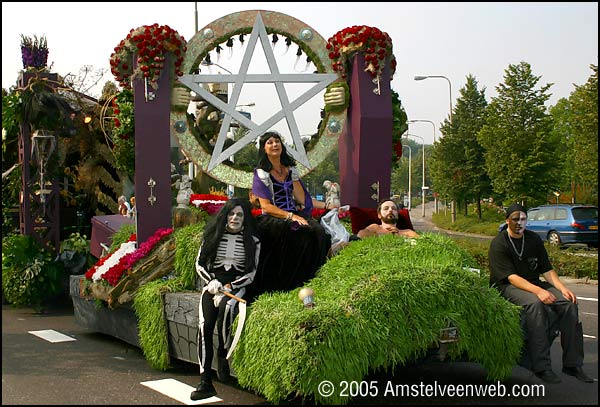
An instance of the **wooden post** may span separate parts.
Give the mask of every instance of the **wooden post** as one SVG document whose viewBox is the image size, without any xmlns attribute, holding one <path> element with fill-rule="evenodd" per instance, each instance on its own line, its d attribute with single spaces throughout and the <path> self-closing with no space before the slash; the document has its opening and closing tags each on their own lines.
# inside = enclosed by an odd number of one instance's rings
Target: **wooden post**
<svg viewBox="0 0 600 407">
<path fill-rule="evenodd" d="M 340 184 L 341 188 L 342 202 L 347 205 L 369 208 L 376 208 L 378 200 L 390 196 L 392 153 L 392 133 L 393 129 L 391 93 L 389 71 L 389 63 L 385 67 L 378 84 L 370 74 L 364 71 L 364 55 L 359 53 L 353 57 L 350 87 L 351 100 L 348 111 L 348 123 L 346 135 L 340 138 L 339 149 Z M 372 91 L 379 88 L 379 95 Z M 379 186 L 373 189 L 374 184 Z"/>
<path fill-rule="evenodd" d="M 133 84 L 135 115 L 135 193 L 137 214 L 136 219 L 138 244 L 145 241 L 160 228 L 172 228 L 171 218 L 172 198 L 171 192 L 170 129 L 170 95 L 171 91 L 170 74 L 171 68 L 170 55 L 166 60 L 158 81 L 158 89 L 154 89 L 142 79 L 135 79 Z"/>
</svg>

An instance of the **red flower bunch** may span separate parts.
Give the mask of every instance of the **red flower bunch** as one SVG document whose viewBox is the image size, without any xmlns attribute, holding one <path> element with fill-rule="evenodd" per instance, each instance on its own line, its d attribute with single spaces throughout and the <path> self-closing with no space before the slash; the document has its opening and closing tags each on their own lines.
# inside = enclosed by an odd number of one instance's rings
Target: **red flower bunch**
<svg viewBox="0 0 600 407">
<path fill-rule="evenodd" d="M 173 228 L 159 228 L 148 240 L 140 244 L 140 246 L 134 251 L 124 256 L 112 267 L 104 273 L 101 277 L 105 280 L 112 286 L 116 286 L 123 275 L 129 270 L 141 259 L 147 256 L 161 240 L 163 237 L 167 236 L 173 232 Z M 112 256 L 110 255 L 103 259 L 99 263 L 105 261 Z M 134 234 L 129 240 L 130 242 L 132 238 L 136 239 Z M 98 263 L 93 267 L 99 267 Z M 86 276 L 88 276 L 89 270 Z"/>
<path fill-rule="evenodd" d="M 118 248 L 117 248 L 94 264 L 85 274 L 86 279 L 92 279 L 92 277 L 98 268 L 100 267 L 118 251 Z M 135 241 L 137 238 L 136 234 L 132 234 L 127 241 L 127 243 L 130 242 Z"/>
<path fill-rule="evenodd" d="M 396 68 L 396 59 L 392 52 L 392 41 L 388 34 L 379 30 L 378 28 L 365 26 L 353 26 L 344 29 L 338 32 L 328 39 L 327 47 L 334 71 L 341 72 L 342 78 L 347 79 L 347 74 L 349 70 L 348 64 L 351 56 L 356 52 L 360 51 L 365 54 L 365 72 L 369 72 L 372 77 L 379 77 L 383 71 L 386 58 L 390 57 L 390 77 L 392 77 Z"/>
<path fill-rule="evenodd" d="M 402 142 L 403 141 L 400 140 L 393 142 L 393 161 L 396 162 L 400 160 L 403 154 L 403 147 Z"/>
<path fill-rule="evenodd" d="M 223 206 L 228 197 L 219 195 L 211 194 L 191 194 L 190 199 L 190 203 L 206 211 L 211 216 L 219 212 L 219 211 Z"/>
<path fill-rule="evenodd" d="M 111 71 L 120 85 L 124 88 L 131 88 L 130 78 L 147 78 L 156 90 L 158 79 L 166 59 L 165 52 L 172 52 L 176 58 L 174 65 L 176 75 L 181 76 L 184 74 L 180 69 L 187 48 L 185 39 L 167 25 L 160 26 L 156 23 L 150 26 L 145 25 L 131 30 L 125 39 L 120 42 L 111 55 L 110 59 Z M 137 69 L 133 69 L 134 64 L 133 57 L 137 53 Z"/>
</svg>

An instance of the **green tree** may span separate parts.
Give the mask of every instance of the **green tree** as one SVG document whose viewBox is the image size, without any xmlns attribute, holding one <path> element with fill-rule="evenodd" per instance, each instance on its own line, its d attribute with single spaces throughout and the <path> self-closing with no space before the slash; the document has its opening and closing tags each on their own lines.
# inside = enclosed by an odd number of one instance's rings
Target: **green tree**
<svg viewBox="0 0 600 407">
<path fill-rule="evenodd" d="M 510 64 L 505 71 L 504 82 L 496 87 L 499 96 L 493 98 L 488 107 L 486 123 L 478 134 L 478 139 L 485 150 L 485 167 L 491 180 L 494 191 L 510 201 L 519 201 L 527 205 L 528 200 L 532 204 L 546 201 L 547 194 L 557 188 L 560 184 L 561 166 L 562 162 L 555 157 L 559 144 L 556 135 L 552 133 L 552 119 L 546 111 L 545 103 L 550 97 L 548 91 L 552 84 L 547 84 L 536 89 L 541 77 L 533 75 L 530 64 L 525 61 L 515 65 Z"/>
<path fill-rule="evenodd" d="M 570 145 L 573 151 L 574 180 L 588 191 L 591 198 L 598 202 L 598 69 L 597 65 L 589 65 L 593 72 L 584 85 L 580 86 L 575 85 L 576 89 L 571 94 L 569 98 L 572 116 L 571 121 L 572 136 L 570 139 Z"/>
<path fill-rule="evenodd" d="M 491 189 L 490 182 L 484 167 L 485 161 L 483 148 L 477 139 L 477 134 L 485 122 L 485 112 L 487 105 L 485 97 L 485 89 L 477 90 L 477 82 L 474 76 L 468 75 L 465 87 L 460 89 L 460 96 L 457 101 L 454 111 L 452 127 L 447 119 L 440 129 L 445 136 L 435 146 L 430 163 L 431 175 L 438 192 L 458 202 L 464 201 L 464 210 L 466 215 L 468 201 L 473 200 L 478 203 L 478 215 L 481 220 L 481 210 L 479 203 L 483 194 L 489 193 Z"/>
<path fill-rule="evenodd" d="M 561 177 L 562 181 L 558 188 L 562 191 L 570 190 L 573 203 L 575 198 L 575 176 L 576 170 L 575 165 L 575 157 L 577 150 L 573 144 L 572 129 L 571 120 L 572 122 L 572 114 L 570 102 L 567 98 L 560 98 L 556 105 L 551 107 L 549 111 L 551 115 L 553 123 L 553 127 L 552 132 L 557 139 L 559 144 L 559 150 L 557 150 L 557 157 L 561 157 L 564 161 L 564 165 L 562 167 L 563 173 Z"/>
</svg>

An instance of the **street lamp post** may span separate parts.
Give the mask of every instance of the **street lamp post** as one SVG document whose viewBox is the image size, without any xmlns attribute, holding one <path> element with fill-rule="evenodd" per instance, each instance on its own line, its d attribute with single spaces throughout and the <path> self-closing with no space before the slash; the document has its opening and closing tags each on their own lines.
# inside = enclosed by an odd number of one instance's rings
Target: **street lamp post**
<svg viewBox="0 0 600 407">
<path fill-rule="evenodd" d="M 415 119 L 411 120 L 406 121 L 409 125 L 411 123 L 422 122 L 426 122 L 432 124 L 433 128 L 433 142 L 435 145 L 436 139 L 435 124 L 434 122 L 430 120 L 420 119 Z M 435 213 L 438 213 L 438 205 L 437 192 L 434 196 L 434 208 Z"/>
<path fill-rule="evenodd" d="M 453 118 L 452 97 L 451 82 L 446 76 L 440 75 L 427 75 L 425 76 L 419 75 L 414 76 L 414 80 L 418 81 L 430 78 L 440 78 L 444 79 L 448 82 L 449 88 L 450 117 L 450 124 L 452 124 Z M 451 207 L 451 213 L 452 223 L 456 222 L 456 207 L 455 202 L 453 199 L 451 202 L 452 209 Z"/>
<path fill-rule="evenodd" d="M 436 141 L 436 137 L 435 126 L 434 122 L 430 120 L 418 119 L 414 119 L 412 120 L 408 120 L 407 122 L 408 124 L 412 123 L 421 122 L 426 122 L 432 124 L 433 128 L 433 143 L 437 142 Z"/>
<path fill-rule="evenodd" d="M 412 200 L 411 188 L 412 188 L 411 184 L 412 164 L 412 150 L 410 146 L 411 145 L 404 145 L 401 147 L 407 147 L 409 152 L 409 163 L 408 184 L 408 209 L 411 210 Z"/>
<path fill-rule="evenodd" d="M 425 186 L 425 144 L 424 139 L 423 137 L 407 133 L 405 133 L 408 137 L 410 136 L 420 138 L 422 141 L 422 147 L 423 153 L 422 162 L 423 160 L 422 169 L 422 217 L 425 217 L 425 198 L 426 190 L 429 188 Z"/>
</svg>

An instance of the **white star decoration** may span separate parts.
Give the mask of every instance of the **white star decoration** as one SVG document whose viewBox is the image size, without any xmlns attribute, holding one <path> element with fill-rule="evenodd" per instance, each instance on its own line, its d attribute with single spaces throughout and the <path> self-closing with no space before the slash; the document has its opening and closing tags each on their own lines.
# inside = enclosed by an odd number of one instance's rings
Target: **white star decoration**
<svg viewBox="0 0 600 407">
<path fill-rule="evenodd" d="M 224 116 L 217 141 L 208 168 L 208 172 L 263 134 L 285 116 L 295 146 L 286 149 L 294 159 L 310 169 L 310 164 L 302 141 L 294 115 L 294 111 L 312 98 L 338 78 L 337 74 L 333 73 L 325 74 L 280 74 L 261 15 L 258 12 L 253 28 L 239 71 L 238 75 L 184 75 L 178 80 L 223 112 Z M 258 124 L 247 118 L 236 110 L 243 83 L 274 83 L 282 108 L 262 123 Z M 248 69 L 257 41 L 260 38 L 271 74 L 248 74 Z M 204 83 L 230 83 L 234 83 L 229 103 L 225 103 L 200 85 Z M 233 118 L 250 130 L 247 134 L 224 151 L 223 146 Z M 285 82 L 302 83 L 317 83 L 312 87 L 290 103 L 284 86 Z"/>
</svg>

